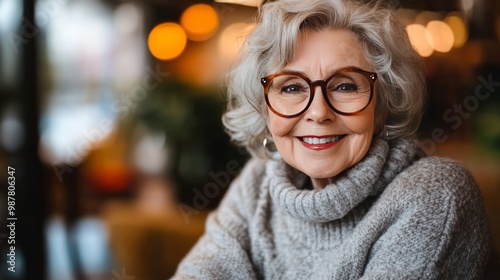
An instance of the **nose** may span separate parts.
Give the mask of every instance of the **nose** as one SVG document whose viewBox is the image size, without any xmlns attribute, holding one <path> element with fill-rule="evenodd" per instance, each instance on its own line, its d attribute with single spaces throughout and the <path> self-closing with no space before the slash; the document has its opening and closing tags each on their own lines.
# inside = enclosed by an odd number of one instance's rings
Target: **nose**
<svg viewBox="0 0 500 280">
<path fill-rule="evenodd" d="M 306 112 L 305 117 L 307 121 L 311 121 L 319 123 L 330 122 L 335 121 L 335 114 L 329 106 L 326 101 L 322 91 L 322 87 L 319 85 L 315 85 L 313 89 L 314 91 L 314 96 L 311 104 Z"/>
</svg>

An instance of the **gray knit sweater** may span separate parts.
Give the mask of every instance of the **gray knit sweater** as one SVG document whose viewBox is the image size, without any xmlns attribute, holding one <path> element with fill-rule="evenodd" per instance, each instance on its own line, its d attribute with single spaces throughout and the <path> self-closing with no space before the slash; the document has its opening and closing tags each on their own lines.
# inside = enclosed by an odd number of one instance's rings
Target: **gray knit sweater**
<svg viewBox="0 0 500 280">
<path fill-rule="evenodd" d="M 174 279 L 415 279 L 482 279 L 492 249 L 490 241 L 489 229 L 481 196 L 473 178 L 462 165 L 452 160 L 433 157 L 419 158 L 417 146 L 410 140 L 400 139 L 389 142 L 380 139 L 375 141 L 363 160 L 338 176 L 334 183 L 321 190 L 312 190 L 304 187 L 307 177 L 281 161 L 251 160 L 233 183 L 218 209 L 208 217 L 205 233 L 180 265 Z"/>
</svg>

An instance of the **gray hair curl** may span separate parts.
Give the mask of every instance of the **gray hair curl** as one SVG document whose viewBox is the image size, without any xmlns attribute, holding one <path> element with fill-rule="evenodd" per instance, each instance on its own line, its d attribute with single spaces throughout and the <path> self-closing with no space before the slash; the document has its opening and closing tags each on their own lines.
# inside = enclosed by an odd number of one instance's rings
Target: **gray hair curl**
<svg viewBox="0 0 500 280">
<path fill-rule="evenodd" d="M 352 31 L 363 44 L 366 58 L 371 63 L 379 77 L 377 83 L 377 99 L 375 123 L 377 134 L 385 127 L 390 131 L 390 138 L 404 137 L 415 133 L 419 125 L 426 97 L 425 82 L 423 62 L 411 45 L 404 27 L 397 19 L 394 9 L 379 1 L 368 3 L 350 0 L 280 0 L 267 3 L 260 7 L 256 27 L 246 40 L 241 52 L 238 66 L 229 74 L 228 95 L 228 109 L 222 118 L 226 130 L 236 144 L 246 147 L 253 156 L 267 157 L 261 142 L 270 135 L 266 125 L 267 111 L 260 79 L 285 66 L 293 57 L 299 34 L 302 30 L 343 29 Z"/>
</svg>

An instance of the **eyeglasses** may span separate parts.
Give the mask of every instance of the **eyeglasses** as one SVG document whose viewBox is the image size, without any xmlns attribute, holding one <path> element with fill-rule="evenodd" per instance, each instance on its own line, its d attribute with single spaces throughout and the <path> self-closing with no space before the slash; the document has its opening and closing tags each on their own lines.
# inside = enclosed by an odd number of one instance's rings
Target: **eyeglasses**
<svg viewBox="0 0 500 280">
<path fill-rule="evenodd" d="M 346 67 L 336 71 L 330 76 L 324 80 L 312 81 L 304 75 L 300 73 L 291 71 L 284 71 L 262 78 L 261 82 L 264 88 L 264 93 L 266 102 L 270 110 L 279 116 L 286 118 L 291 118 L 299 116 L 307 110 L 312 102 L 314 97 L 316 87 L 320 86 L 324 97 L 329 107 L 335 112 L 342 115 L 352 115 L 362 111 L 369 105 L 373 97 L 373 88 L 377 77 L 376 73 L 366 71 L 356 67 Z"/>
</svg>

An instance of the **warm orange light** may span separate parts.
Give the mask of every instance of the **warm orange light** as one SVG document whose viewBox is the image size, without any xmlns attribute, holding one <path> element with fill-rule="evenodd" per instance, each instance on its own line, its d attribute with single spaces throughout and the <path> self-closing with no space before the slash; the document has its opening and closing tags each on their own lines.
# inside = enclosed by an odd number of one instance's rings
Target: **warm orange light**
<svg viewBox="0 0 500 280">
<path fill-rule="evenodd" d="M 186 46 L 187 42 L 187 37 L 185 32 L 183 28 L 179 25 L 175 23 L 163 23 L 154 27 L 151 31 L 148 38 L 148 46 L 151 53 L 157 58 L 161 60 L 170 60 L 175 58 L 179 56 L 184 50 Z"/>
<path fill-rule="evenodd" d="M 453 46 L 458 48 L 459 47 L 463 46 L 466 42 L 468 38 L 468 31 L 465 22 L 463 18 L 457 15 L 448 15 L 444 20 L 444 21 L 451 29 L 455 38 Z"/>
<path fill-rule="evenodd" d="M 453 46 L 454 42 L 454 37 L 453 32 L 449 26 L 442 21 L 433 20 L 435 21 L 431 21 L 427 24 L 426 33 L 426 37 L 429 43 L 435 51 L 441 52 L 445 53 L 450 51 Z"/>
<path fill-rule="evenodd" d="M 411 43 L 416 50 L 419 54 L 419 55 L 423 57 L 427 57 L 431 55 L 432 54 L 434 50 L 433 49 L 429 44 L 426 38 L 426 30 L 425 26 L 418 24 L 411 24 L 406 27 L 406 30 L 410 39 Z"/>
<path fill-rule="evenodd" d="M 421 11 L 416 17 L 414 22 L 415 24 L 419 24 L 423 26 L 426 26 L 428 22 L 435 20 L 440 20 L 441 18 L 440 14 L 436 12 L 430 11 Z"/>
<path fill-rule="evenodd" d="M 254 7 L 258 7 L 261 3 L 262 5 L 263 0 L 215 0 L 215 2 L 221 3 L 225 3 L 242 5 Z"/>
<path fill-rule="evenodd" d="M 234 59 L 242 46 L 246 38 L 254 27 L 254 24 L 245 23 L 237 22 L 239 23 L 234 23 L 228 26 L 221 32 L 218 43 L 219 47 L 219 51 L 222 56 L 227 59 L 230 60 Z"/>
<path fill-rule="evenodd" d="M 195 4 L 186 9 L 181 16 L 180 22 L 186 31 L 187 36 L 190 40 L 197 41 L 203 41 L 208 39 L 214 35 L 219 25 L 219 19 L 217 13 L 212 6 L 205 4 Z"/>
<path fill-rule="evenodd" d="M 397 16 L 401 23 L 403 23 L 405 26 L 410 24 L 415 23 L 415 20 L 419 13 L 417 10 L 401 8 L 397 10 Z"/>
</svg>

